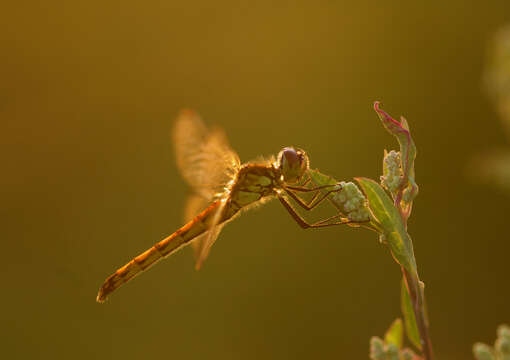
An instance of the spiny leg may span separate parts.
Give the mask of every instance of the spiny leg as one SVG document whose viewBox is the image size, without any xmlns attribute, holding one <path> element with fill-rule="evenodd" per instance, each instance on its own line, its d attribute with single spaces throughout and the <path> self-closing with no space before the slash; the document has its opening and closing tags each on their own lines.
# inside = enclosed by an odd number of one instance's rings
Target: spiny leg
<svg viewBox="0 0 510 360">
<path fill-rule="evenodd" d="M 343 214 L 337 214 L 319 221 L 314 224 L 319 224 L 328 223 L 333 220 L 337 219 L 341 219 L 339 221 L 343 223 L 349 223 L 353 222 L 344 217 Z"/>
<path fill-rule="evenodd" d="M 303 186 L 296 186 L 286 185 L 286 188 L 290 189 L 297 192 L 310 192 L 317 191 L 328 188 L 339 186 L 339 184 L 333 184 L 310 187 L 310 188 L 305 186 L 309 181 L 306 181 L 303 185 Z M 340 188 L 334 191 L 338 191 L 342 188 Z"/>
<path fill-rule="evenodd" d="M 352 223 L 355 221 L 341 221 L 334 223 L 324 223 L 327 221 L 331 220 L 336 217 L 341 218 L 340 215 L 337 215 L 313 224 L 310 224 L 304 220 L 302 216 L 298 214 L 292 206 L 281 194 L 277 193 L 277 196 L 279 200 L 292 217 L 303 229 L 314 228 L 318 228 L 338 225 L 342 225 Z"/>
<path fill-rule="evenodd" d="M 318 225 L 328 223 L 331 225 L 336 225 L 351 224 L 354 226 L 360 226 L 364 224 L 366 224 L 370 222 L 370 220 L 351 220 L 342 213 L 337 214 L 314 223 L 314 225 Z M 336 219 L 340 219 L 338 221 L 334 223 L 329 222 Z"/>
<path fill-rule="evenodd" d="M 311 181 L 311 178 L 309 177 L 299 186 L 304 187 Z"/>
<path fill-rule="evenodd" d="M 334 189 L 327 192 L 321 197 L 319 199 L 320 190 L 327 187 L 335 186 L 337 185 L 325 185 L 327 186 L 322 186 L 318 188 L 312 189 L 309 191 L 317 191 L 309 202 L 305 201 L 293 192 L 296 191 L 302 191 L 286 185 L 283 189 L 285 190 L 286 194 L 296 201 L 298 205 L 307 210 L 311 210 L 320 204 L 324 200 L 332 193 L 340 191 L 342 189 Z"/>
</svg>

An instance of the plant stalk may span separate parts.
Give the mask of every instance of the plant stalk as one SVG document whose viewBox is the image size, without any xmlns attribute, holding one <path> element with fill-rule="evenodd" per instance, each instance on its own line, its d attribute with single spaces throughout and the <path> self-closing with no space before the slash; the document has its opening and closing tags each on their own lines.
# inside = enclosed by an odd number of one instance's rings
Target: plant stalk
<svg viewBox="0 0 510 360">
<path fill-rule="evenodd" d="M 401 268 L 406 282 L 407 290 L 410 296 L 420 337 L 420 343 L 421 341 L 423 355 L 425 360 L 433 360 L 434 357 L 431 340 L 429 335 L 428 322 L 425 311 L 425 301 L 423 291 L 421 291 L 419 278 L 417 274 L 412 274 L 402 266 Z"/>
</svg>

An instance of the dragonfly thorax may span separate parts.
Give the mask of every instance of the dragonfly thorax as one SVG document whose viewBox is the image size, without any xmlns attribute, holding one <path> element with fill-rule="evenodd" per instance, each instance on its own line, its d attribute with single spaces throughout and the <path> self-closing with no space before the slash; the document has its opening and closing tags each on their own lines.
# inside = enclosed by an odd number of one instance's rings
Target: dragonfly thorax
<svg viewBox="0 0 510 360">
<path fill-rule="evenodd" d="M 279 152 L 277 160 L 277 167 L 282 177 L 284 182 L 291 183 L 295 183 L 299 181 L 309 168 L 309 160 L 307 155 L 304 150 L 298 148 L 290 147 L 285 147 Z"/>
</svg>

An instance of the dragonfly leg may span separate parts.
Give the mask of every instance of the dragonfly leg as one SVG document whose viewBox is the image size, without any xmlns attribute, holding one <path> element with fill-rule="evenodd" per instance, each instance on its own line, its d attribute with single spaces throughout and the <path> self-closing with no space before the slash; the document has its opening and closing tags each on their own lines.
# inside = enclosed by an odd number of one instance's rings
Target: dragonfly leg
<svg viewBox="0 0 510 360">
<path fill-rule="evenodd" d="M 292 190 L 296 192 L 310 192 L 317 191 L 328 188 L 340 186 L 338 184 L 334 184 L 326 185 L 311 187 L 310 188 L 305 186 L 309 181 L 308 179 L 303 185 L 304 186 L 288 186 L 290 185 L 284 186 L 288 189 Z M 334 190 L 334 191 L 338 191 L 342 188 Z"/>
<path fill-rule="evenodd" d="M 301 183 L 301 187 L 305 187 L 311 180 L 311 179 L 309 176 L 303 183 L 302 185 Z"/>
<path fill-rule="evenodd" d="M 328 223 L 333 220 L 338 219 L 340 219 L 340 222 L 344 222 L 342 223 L 348 222 L 352 222 L 354 221 L 350 221 L 343 216 L 343 214 L 337 214 L 332 216 L 317 222 L 314 224 L 317 225 L 327 223 Z"/>
<path fill-rule="evenodd" d="M 319 198 L 320 193 L 320 189 L 315 191 L 316 192 L 312 198 L 308 203 L 302 199 L 297 195 L 294 192 L 291 187 L 284 187 L 284 189 L 287 195 L 288 195 L 293 199 L 303 208 L 307 210 L 311 210 L 321 203 L 324 200 L 332 193 L 337 192 L 341 189 L 336 189 L 328 191 Z"/>
<path fill-rule="evenodd" d="M 299 215 L 289 202 L 280 194 L 276 194 L 279 200 L 292 217 L 303 229 L 314 228 L 318 228 L 338 225 L 342 225 L 352 223 L 358 223 L 350 220 L 343 218 L 339 215 L 336 215 L 327 219 L 318 222 L 313 224 L 309 224 L 301 215 Z M 338 218 L 341 220 L 333 223 L 326 223 L 329 221 L 334 219 Z"/>
</svg>

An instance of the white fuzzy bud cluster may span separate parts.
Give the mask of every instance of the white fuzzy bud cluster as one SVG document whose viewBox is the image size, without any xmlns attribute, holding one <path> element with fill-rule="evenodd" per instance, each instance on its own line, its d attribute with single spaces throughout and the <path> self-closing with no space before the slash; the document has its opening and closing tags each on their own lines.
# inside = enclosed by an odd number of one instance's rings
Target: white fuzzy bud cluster
<svg viewBox="0 0 510 360">
<path fill-rule="evenodd" d="M 400 157 L 400 153 L 392 149 L 389 153 L 385 154 L 383 165 L 383 176 L 381 176 L 381 184 L 392 193 L 395 193 L 399 187 L 402 175 L 401 162 Z"/>
<path fill-rule="evenodd" d="M 340 182 L 341 191 L 334 193 L 332 200 L 341 207 L 342 212 L 344 212 L 350 220 L 362 222 L 363 221 L 370 221 L 369 211 L 367 207 L 367 202 L 365 196 L 353 182 Z"/>
<path fill-rule="evenodd" d="M 503 360 L 510 359 L 510 327 L 507 325 L 500 325 L 497 332 L 498 336 L 495 342 L 493 347 L 483 343 L 475 343 L 473 347 L 473 352 L 477 360 Z"/>
</svg>

